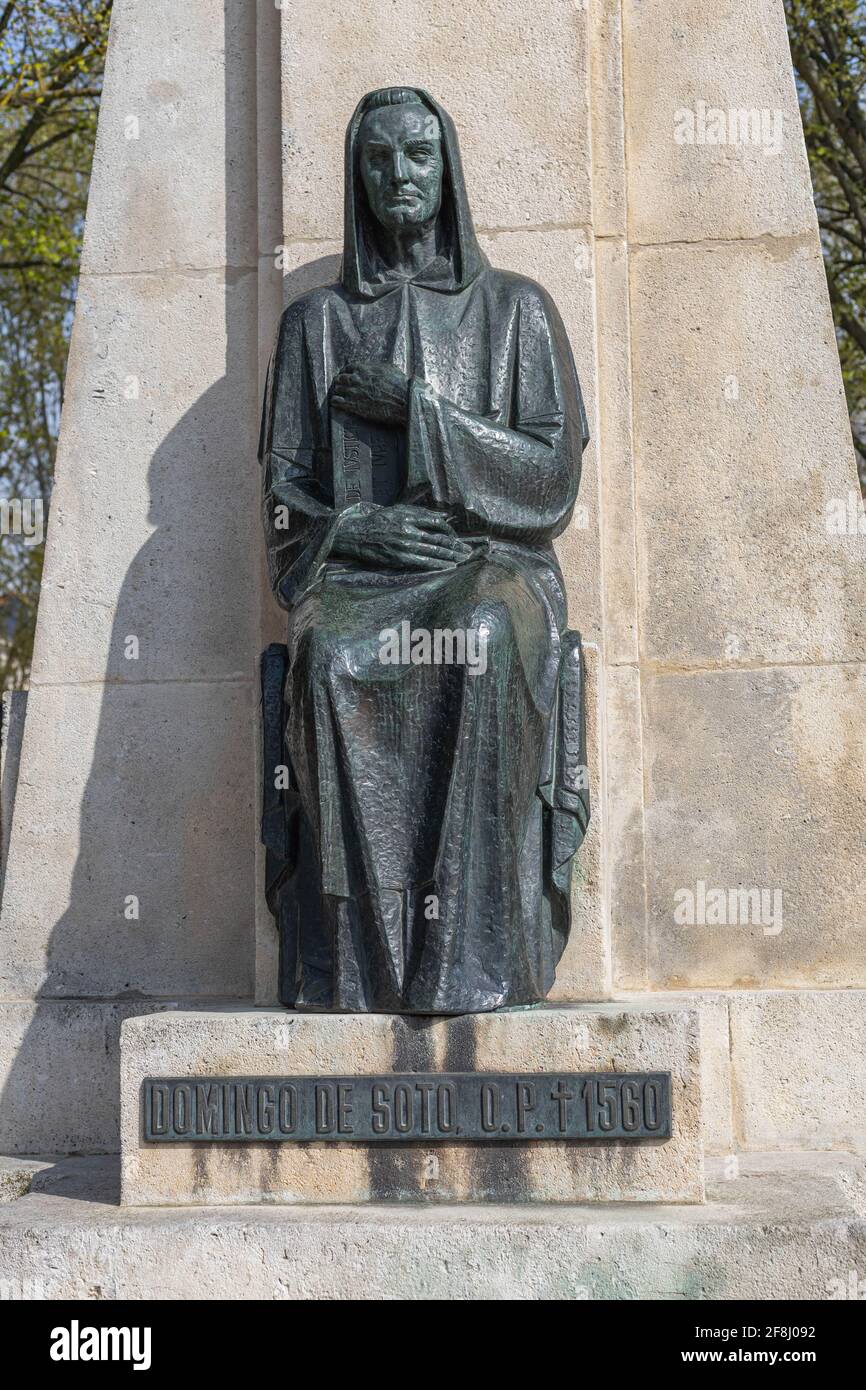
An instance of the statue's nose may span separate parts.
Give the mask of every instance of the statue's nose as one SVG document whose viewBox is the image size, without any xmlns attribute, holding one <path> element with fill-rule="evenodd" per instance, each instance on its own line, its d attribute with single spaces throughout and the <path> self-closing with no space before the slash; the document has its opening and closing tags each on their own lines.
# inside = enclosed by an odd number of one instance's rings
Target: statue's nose
<svg viewBox="0 0 866 1390">
<path fill-rule="evenodd" d="M 394 151 L 392 167 L 392 178 L 394 182 L 399 183 L 408 181 L 408 176 L 406 170 L 406 165 L 404 156 L 401 151 Z"/>
</svg>

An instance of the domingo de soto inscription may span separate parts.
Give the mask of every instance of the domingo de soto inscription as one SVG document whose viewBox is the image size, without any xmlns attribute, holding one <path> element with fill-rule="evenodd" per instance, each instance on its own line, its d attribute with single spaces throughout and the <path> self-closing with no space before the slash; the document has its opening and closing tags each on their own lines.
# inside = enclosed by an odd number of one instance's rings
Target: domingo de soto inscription
<svg viewBox="0 0 866 1390">
<path fill-rule="evenodd" d="M 594 1073 L 477 1073 L 211 1078 L 147 1078 L 142 1085 L 142 1138 L 147 1142 L 315 1142 L 564 1140 L 573 1141 L 665 1140 L 671 1137 L 671 1073 Z"/>
</svg>

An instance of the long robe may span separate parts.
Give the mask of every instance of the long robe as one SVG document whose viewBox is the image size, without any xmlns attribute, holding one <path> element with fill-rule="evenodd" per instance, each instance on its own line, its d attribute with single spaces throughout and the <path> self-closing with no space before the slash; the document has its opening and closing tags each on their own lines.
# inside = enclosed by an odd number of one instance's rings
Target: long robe
<svg viewBox="0 0 866 1390">
<path fill-rule="evenodd" d="M 273 592 L 288 611 L 285 749 L 307 845 L 286 890 L 310 901 L 310 876 L 317 877 L 315 927 L 292 918 L 299 940 L 284 998 L 297 1006 L 427 1013 L 471 1012 L 544 998 L 569 931 L 568 882 L 571 858 L 585 828 L 589 803 L 556 776 L 563 757 L 575 764 L 577 712 L 567 664 L 580 664 L 579 644 L 563 638 L 567 604 L 551 542 L 567 525 L 575 503 L 586 423 L 567 337 L 549 296 L 529 279 L 488 267 L 474 239 L 452 125 L 432 102 L 442 123 L 447 153 L 446 251 L 414 279 L 397 278 L 375 257 L 357 173 L 356 117 L 347 137 L 346 251 L 341 282 L 300 295 L 283 315 L 269 378 L 263 426 L 264 513 Z M 408 422 L 398 441 L 403 470 L 399 499 L 446 514 L 473 546 L 472 559 L 449 570 L 404 571 L 346 561 L 333 551 L 343 512 L 335 508 L 329 390 L 343 366 L 358 359 L 397 365 L 411 378 Z M 485 663 L 395 664 L 383 659 L 383 633 L 467 631 L 483 647 Z"/>
</svg>

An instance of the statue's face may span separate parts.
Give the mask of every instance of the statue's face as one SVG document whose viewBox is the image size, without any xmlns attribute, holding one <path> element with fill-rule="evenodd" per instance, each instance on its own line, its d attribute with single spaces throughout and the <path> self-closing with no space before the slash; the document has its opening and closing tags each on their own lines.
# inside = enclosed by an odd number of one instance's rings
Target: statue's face
<svg viewBox="0 0 866 1390">
<path fill-rule="evenodd" d="M 376 219 L 388 230 L 428 224 L 437 217 L 441 202 L 443 163 L 439 122 L 435 114 L 419 103 L 385 107 L 368 112 L 363 119 L 360 132 L 360 168 L 369 205 Z"/>
</svg>

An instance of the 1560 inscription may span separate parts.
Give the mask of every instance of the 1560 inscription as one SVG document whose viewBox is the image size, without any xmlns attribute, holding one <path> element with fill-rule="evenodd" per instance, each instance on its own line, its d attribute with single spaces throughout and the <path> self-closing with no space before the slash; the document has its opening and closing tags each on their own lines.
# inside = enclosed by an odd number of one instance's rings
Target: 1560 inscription
<svg viewBox="0 0 866 1390">
<path fill-rule="evenodd" d="M 148 1078 L 142 1086 L 142 1136 L 146 1142 L 357 1142 L 398 1141 L 661 1140 L 671 1137 L 671 1074 L 659 1073 L 504 1074 L 466 1073 L 325 1077 Z"/>
</svg>

